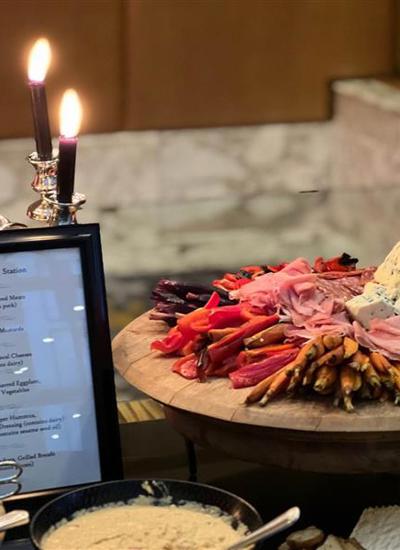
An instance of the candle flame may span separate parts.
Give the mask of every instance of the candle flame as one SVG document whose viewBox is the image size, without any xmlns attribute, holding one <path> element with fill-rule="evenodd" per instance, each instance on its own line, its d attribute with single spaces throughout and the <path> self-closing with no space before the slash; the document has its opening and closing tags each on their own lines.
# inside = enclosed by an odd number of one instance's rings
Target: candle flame
<svg viewBox="0 0 400 550">
<path fill-rule="evenodd" d="M 51 51 L 49 41 L 45 38 L 39 38 L 35 43 L 31 50 L 29 55 L 28 68 L 28 77 L 30 81 L 37 82 L 43 82 L 45 78 L 50 64 L 51 58 Z"/>
<path fill-rule="evenodd" d="M 61 103 L 60 112 L 60 134 L 65 137 L 69 138 L 76 137 L 79 132 L 82 116 L 82 106 L 78 95 L 76 91 L 72 89 L 69 89 L 64 92 Z"/>
</svg>

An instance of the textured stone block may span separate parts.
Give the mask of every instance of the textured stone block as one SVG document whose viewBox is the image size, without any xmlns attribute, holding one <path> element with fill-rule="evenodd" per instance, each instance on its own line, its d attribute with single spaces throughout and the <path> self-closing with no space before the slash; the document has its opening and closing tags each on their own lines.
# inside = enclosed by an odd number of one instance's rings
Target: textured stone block
<svg viewBox="0 0 400 550">
<path fill-rule="evenodd" d="M 400 90 L 378 80 L 360 80 L 339 82 L 335 86 L 335 111 L 333 137 L 333 154 L 335 161 L 332 179 L 333 184 L 337 186 L 356 187 L 388 187 L 400 184 Z"/>
</svg>

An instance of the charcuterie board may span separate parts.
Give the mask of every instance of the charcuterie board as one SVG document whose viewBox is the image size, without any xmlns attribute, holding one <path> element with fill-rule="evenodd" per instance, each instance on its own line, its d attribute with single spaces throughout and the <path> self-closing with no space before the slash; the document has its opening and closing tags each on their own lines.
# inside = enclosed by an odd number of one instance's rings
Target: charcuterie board
<svg viewBox="0 0 400 550">
<path fill-rule="evenodd" d="M 175 359 L 150 351 L 150 343 L 166 333 L 166 324 L 149 320 L 147 312 L 130 323 L 114 340 L 113 345 L 115 366 L 122 376 L 132 385 L 163 404 L 179 409 L 225 421 L 264 427 L 303 431 L 364 433 L 373 432 L 400 432 L 400 409 L 391 403 L 365 402 L 358 404 L 355 412 L 350 414 L 332 406 L 332 400 L 322 398 L 318 399 L 291 398 L 285 397 L 276 400 L 263 407 L 257 405 L 247 406 L 243 404 L 248 388 L 233 390 L 229 379 L 211 379 L 203 383 L 193 380 L 188 380 L 172 372 L 170 368 Z"/>
</svg>

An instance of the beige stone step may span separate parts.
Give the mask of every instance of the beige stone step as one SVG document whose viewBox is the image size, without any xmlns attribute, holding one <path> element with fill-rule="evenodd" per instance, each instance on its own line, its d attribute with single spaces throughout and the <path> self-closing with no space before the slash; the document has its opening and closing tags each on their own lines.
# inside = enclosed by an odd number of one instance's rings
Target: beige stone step
<svg viewBox="0 0 400 550">
<path fill-rule="evenodd" d="M 392 188 L 398 186 L 400 182 L 400 79 L 363 79 L 340 81 L 333 84 L 334 98 L 333 139 L 333 175 L 332 182 L 335 187 L 374 189 L 378 187 Z"/>
</svg>

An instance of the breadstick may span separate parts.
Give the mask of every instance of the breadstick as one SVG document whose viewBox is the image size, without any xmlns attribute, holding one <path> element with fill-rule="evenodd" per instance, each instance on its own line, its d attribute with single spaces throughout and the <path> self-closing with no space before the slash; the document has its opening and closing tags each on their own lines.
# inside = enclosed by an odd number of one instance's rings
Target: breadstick
<svg viewBox="0 0 400 550">
<path fill-rule="evenodd" d="M 265 406 L 270 399 L 278 394 L 278 393 L 286 388 L 289 382 L 289 378 L 283 369 L 274 379 L 266 393 L 259 403 L 260 406 Z"/>
<path fill-rule="evenodd" d="M 269 388 L 275 377 L 282 371 L 288 367 L 286 365 L 279 370 L 258 383 L 250 392 L 247 396 L 245 400 L 245 404 L 251 404 L 256 402 L 260 400 L 264 395 Z"/>
<path fill-rule="evenodd" d="M 358 350 L 358 342 L 348 337 L 345 337 L 343 342 L 344 350 L 344 359 L 347 359 L 353 356 Z"/>
</svg>

